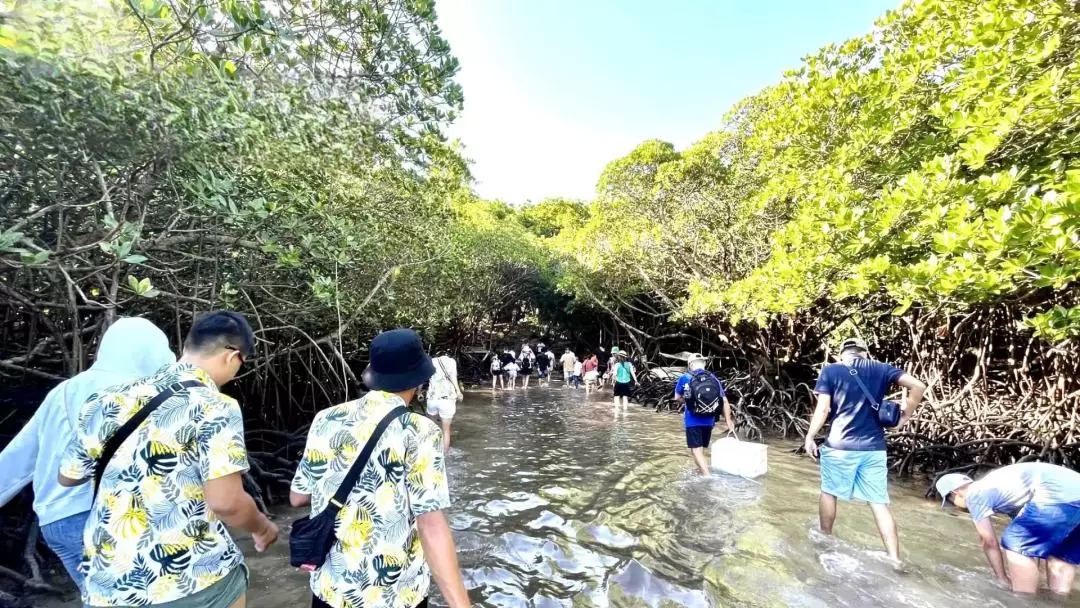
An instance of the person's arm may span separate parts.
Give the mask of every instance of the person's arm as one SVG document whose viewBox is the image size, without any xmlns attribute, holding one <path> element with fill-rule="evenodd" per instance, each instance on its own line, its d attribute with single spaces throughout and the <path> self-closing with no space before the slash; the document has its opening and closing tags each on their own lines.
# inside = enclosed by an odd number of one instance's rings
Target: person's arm
<svg viewBox="0 0 1080 608">
<path fill-rule="evenodd" d="M 308 506 L 311 504 L 311 498 L 310 494 L 299 493 L 291 489 L 289 497 L 291 506 L 298 508 Z"/>
<path fill-rule="evenodd" d="M 38 449 L 37 425 L 40 420 L 39 414 L 45 406 L 44 402 L 39 409 L 0 453 L 0 471 L 3 471 L 4 482 L 0 489 L 0 508 L 5 505 L 25 488 L 32 480 L 37 457 Z"/>
<path fill-rule="evenodd" d="M 818 447 L 815 438 L 824 426 L 827 421 L 831 406 L 831 395 L 826 393 L 818 393 L 817 398 L 817 405 L 814 412 L 805 438 L 804 447 L 807 453 L 812 459 L 817 460 L 818 452 Z"/>
<path fill-rule="evenodd" d="M 728 431 L 734 433 L 736 429 L 731 406 L 728 398 L 724 394 L 723 401 L 723 411 Z"/>
<path fill-rule="evenodd" d="M 224 400 L 215 406 L 201 422 L 197 435 L 199 464 L 207 507 L 229 526 L 242 529 L 252 534 L 256 550 L 261 552 L 277 540 L 278 527 L 259 511 L 253 499 L 243 488 L 242 476 L 249 468 L 244 438 L 242 415 L 236 401 Z"/>
<path fill-rule="evenodd" d="M 981 541 L 982 549 L 990 566 L 998 580 L 1007 585 L 1012 586 L 1006 570 L 998 539 L 990 516 L 975 522 L 975 526 Z"/>
<path fill-rule="evenodd" d="M 97 458 L 101 456 L 104 446 L 94 430 L 98 425 L 90 421 L 101 422 L 100 410 L 107 397 L 100 396 L 85 403 L 80 411 L 74 437 L 65 450 L 57 476 L 58 483 L 63 487 L 74 487 L 86 483 L 93 477 Z"/>
<path fill-rule="evenodd" d="M 633 381 L 635 384 L 639 383 L 638 380 L 638 376 L 637 378 L 636 372 L 632 363 L 628 363 L 630 371 Z"/>
<path fill-rule="evenodd" d="M 418 516 L 416 522 L 426 561 L 431 570 L 437 586 L 451 608 L 469 608 L 470 602 L 462 578 L 451 531 L 443 514 L 441 510 L 424 513 Z"/>
<path fill-rule="evenodd" d="M 898 427 L 902 427 L 908 423 L 915 413 L 922 401 L 927 387 L 924 383 L 908 373 L 904 373 L 897 379 L 896 383 L 902 387 L 907 389 L 905 402 L 902 408 L 901 418 Z"/>
<path fill-rule="evenodd" d="M 204 493 L 207 506 L 216 516 L 230 527 L 242 529 L 252 534 L 256 550 L 262 552 L 277 539 L 277 527 L 265 515 L 260 512 L 251 496 L 243 490 L 242 472 L 234 472 L 204 482 Z"/>
<path fill-rule="evenodd" d="M 450 377 L 450 379 L 456 391 L 458 401 L 463 400 L 464 396 L 460 384 L 458 380 L 458 370 L 456 360 L 452 366 L 452 371 Z"/>
<path fill-rule="evenodd" d="M 408 425 L 406 432 L 415 434 L 407 437 L 407 445 L 412 444 L 407 454 L 408 468 L 405 481 L 411 512 L 416 522 L 417 529 L 425 555 L 425 559 L 442 594 L 452 608 L 465 608 L 470 605 L 460 571 L 452 535 L 442 511 L 450 506 L 440 428 L 429 420 L 421 419 L 414 425 Z"/>
<path fill-rule="evenodd" d="M 309 456 L 312 452 L 313 444 L 316 436 L 313 431 L 309 430 L 304 449 L 299 463 L 290 487 L 289 501 L 292 506 L 297 508 L 311 505 L 311 494 L 316 481 L 310 463 Z M 320 426 L 320 415 L 317 415 L 311 426 L 312 429 Z"/>
</svg>

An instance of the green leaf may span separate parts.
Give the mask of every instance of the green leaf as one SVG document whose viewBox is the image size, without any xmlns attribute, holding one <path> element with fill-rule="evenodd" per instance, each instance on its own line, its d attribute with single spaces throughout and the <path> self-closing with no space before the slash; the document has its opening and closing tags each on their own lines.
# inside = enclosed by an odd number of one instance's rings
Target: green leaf
<svg viewBox="0 0 1080 608">
<path fill-rule="evenodd" d="M 140 264 L 147 261 L 148 257 L 141 255 L 137 254 L 135 255 L 130 255 L 124 258 L 123 257 L 123 261 L 129 264 Z"/>
</svg>

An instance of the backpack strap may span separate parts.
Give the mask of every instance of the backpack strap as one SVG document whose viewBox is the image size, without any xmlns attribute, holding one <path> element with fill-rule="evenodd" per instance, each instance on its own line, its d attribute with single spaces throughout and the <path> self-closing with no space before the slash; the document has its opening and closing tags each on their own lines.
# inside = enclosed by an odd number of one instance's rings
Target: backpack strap
<svg viewBox="0 0 1080 608">
<path fill-rule="evenodd" d="M 119 448 L 132 433 L 137 430 L 150 414 L 166 401 L 177 394 L 196 386 L 205 386 L 195 379 L 181 382 L 174 383 L 159 393 L 129 419 L 107 440 L 100 457 L 96 460 L 93 478 L 93 492 L 95 500 L 101 479 L 107 466 Z"/>
<path fill-rule="evenodd" d="M 877 399 L 875 399 L 861 379 L 857 371 L 853 366 L 849 366 L 849 375 L 854 379 L 861 389 L 866 398 L 870 401 L 872 407 L 876 412 L 879 408 L 880 404 Z"/>
<path fill-rule="evenodd" d="M 357 482 L 361 473 L 369 461 L 376 446 L 389 424 L 401 416 L 408 413 L 408 408 L 399 405 L 383 417 L 375 428 L 360 454 L 347 473 L 334 495 L 329 501 L 325 510 L 330 512 L 331 516 L 336 517 L 336 512 L 342 508 Z"/>
</svg>

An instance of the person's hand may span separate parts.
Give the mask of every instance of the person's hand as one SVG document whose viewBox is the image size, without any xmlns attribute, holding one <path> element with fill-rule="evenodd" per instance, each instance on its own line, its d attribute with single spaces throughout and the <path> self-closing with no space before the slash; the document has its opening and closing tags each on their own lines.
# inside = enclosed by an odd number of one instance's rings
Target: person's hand
<svg viewBox="0 0 1080 608">
<path fill-rule="evenodd" d="M 808 436 L 807 435 L 804 445 L 805 450 L 807 454 L 812 460 L 817 461 L 819 453 L 819 449 L 814 437 Z"/>
<path fill-rule="evenodd" d="M 457 394 L 457 401 L 463 401 L 464 397 L 463 393 L 459 390 Z"/>
<path fill-rule="evenodd" d="M 268 519 L 265 519 L 264 529 L 253 535 L 254 546 L 257 552 L 264 552 L 268 547 L 276 542 L 278 538 L 279 532 L 278 526 Z"/>
</svg>

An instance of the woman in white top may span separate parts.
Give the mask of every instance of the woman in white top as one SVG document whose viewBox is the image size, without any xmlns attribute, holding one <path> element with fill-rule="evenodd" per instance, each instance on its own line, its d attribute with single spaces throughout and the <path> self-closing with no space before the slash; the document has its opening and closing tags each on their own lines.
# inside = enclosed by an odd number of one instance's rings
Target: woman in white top
<svg viewBox="0 0 1080 608">
<path fill-rule="evenodd" d="M 463 400 L 463 394 L 459 386 L 457 376 L 457 365 L 455 360 L 442 351 L 432 361 L 436 370 L 429 380 L 426 403 L 428 416 L 439 419 L 442 429 L 444 454 L 448 450 L 450 439 L 452 419 L 456 412 L 456 402 Z"/>
</svg>

